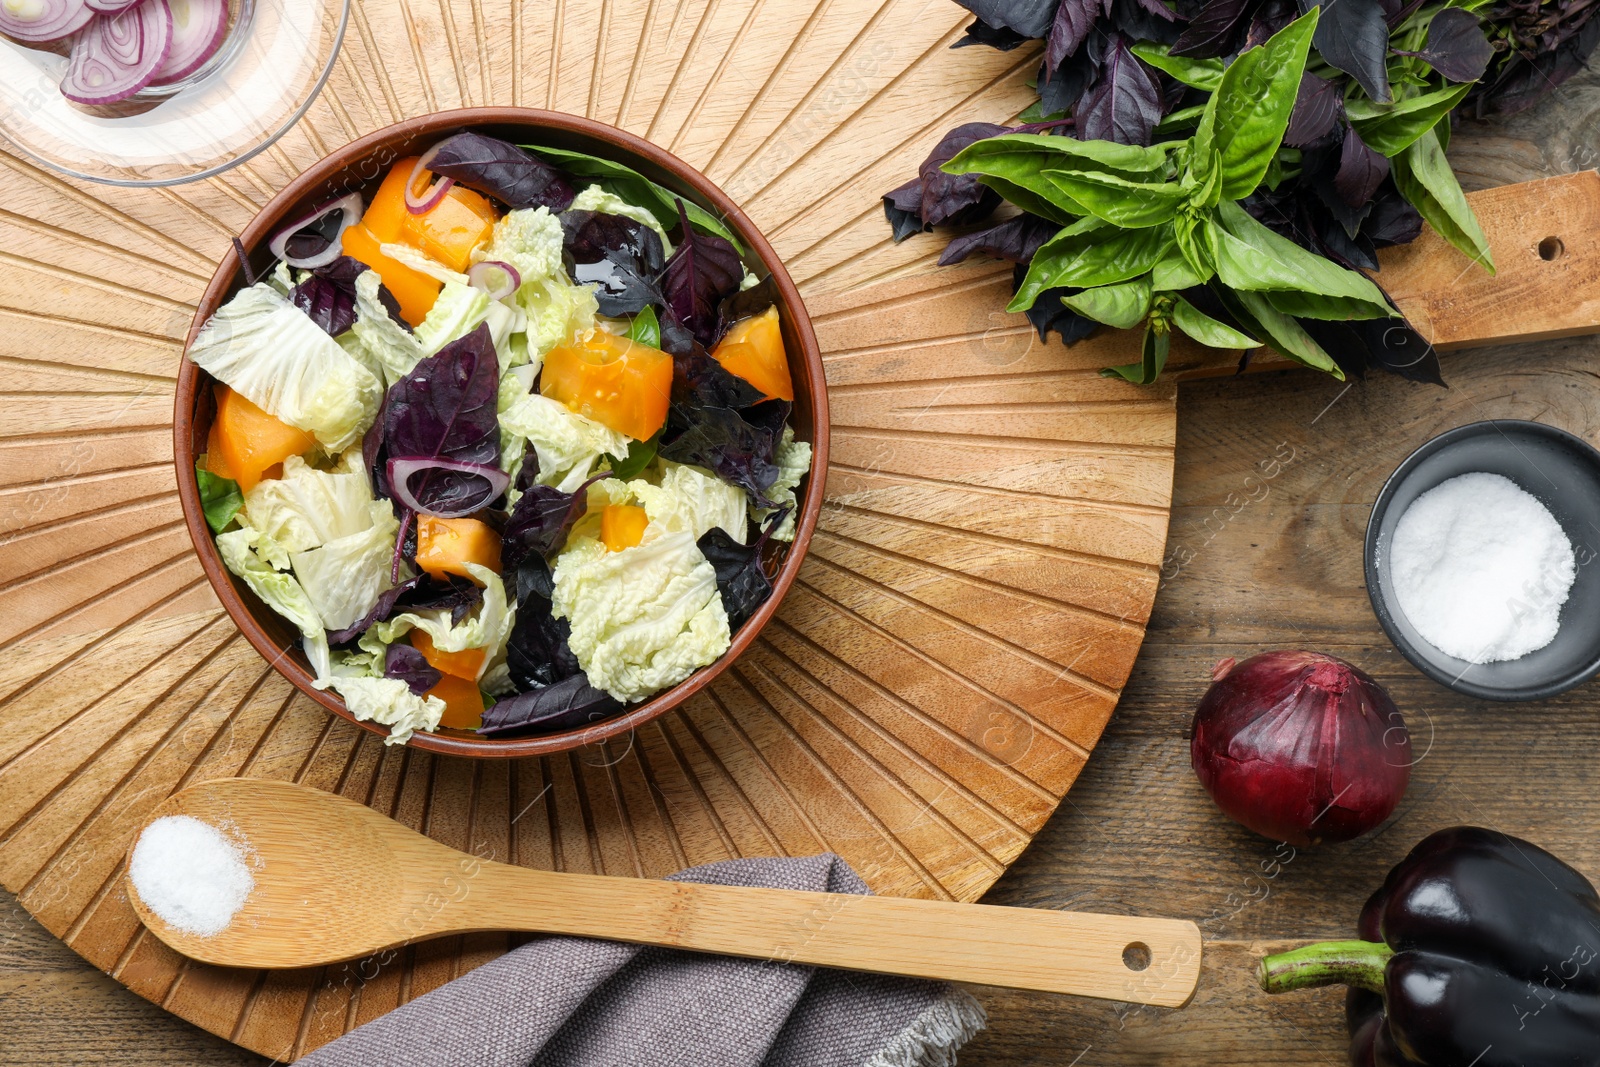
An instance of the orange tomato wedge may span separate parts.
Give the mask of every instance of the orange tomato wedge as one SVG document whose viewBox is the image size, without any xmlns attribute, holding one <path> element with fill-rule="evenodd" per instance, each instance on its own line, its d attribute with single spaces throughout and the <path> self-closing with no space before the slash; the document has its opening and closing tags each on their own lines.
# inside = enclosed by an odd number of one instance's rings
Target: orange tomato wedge
<svg viewBox="0 0 1600 1067">
<path fill-rule="evenodd" d="M 215 388 L 217 412 L 208 436 L 207 469 L 214 474 L 235 480 L 243 491 L 248 491 L 262 480 L 265 473 L 280 466 L 288 457 L 302 455 L 316 445 L 316 438 L 310 433 L 284 423 L 220 382 Z"/>
<path fill-rule="evenodd" d="M 465 272 L 471 264 L 471 252 L 491 238 L 497 214 L 491 203 L 478 193 L 460 186 L 455 186 L 429 211 L 419 215 L 407 213 L 400 230 L 400 240 L 417 248 L 435 260 L 455 271 Z"/>
<path fill-rule="evenodd" d="M 400 263 L 381 252 L 381 244 L 385 243 L 359 222 L 345 230 L 342 240 L 343 253 L 363 263 L 378 273 L 383 283 L 395 297 L 400 306 L 402 318 L 412 326 L 420 325 L 436 301 L 442 286 L 441 282 Z"/>
<path fill-rule="evenodd" d="M 649 440 L 666 422 L 673 375 L 672 357 L 667 353 L 598 328 L 570 344 L 556 347 L 546 356 L 540 379 L 540 393 L 573 410 L 635 440 Z"/>
<path fill-rule="evenodd" d="M 485 523 L 469 518 L 448 519 L 419 513 L 417 518 L 417 543 L 416 562 L 418 567 L 435 578 L 445 580 L 451 575 L 458 575 L 475 581 L 465 564 L 472 563 L 500 572 L 502 537 Z"/>
<path fill-rule="evenodd" d="M 648 522 L 647 514 L 644 508 L 630 505 L 608 505 L 603 508 L 601 516 L 601 539 L 609 551 L 617 552 L 640 544 Z"/>
<path fill-rule="evenodd" d="M 712 352 L 712 356 L 730 373 L 747 381 L 770 399 L 793 401 L 795 395 L 781 332 L 778 310 L 774 305 L 761 314 L 744 319 L 734 324 Z"/>
<path fill-rule="evenodd" d="M 412 644 L 431 666 L 445 674 L 475 681 L 481 672 L 485 657 L 485 649 L 477 648 L 454 652 L 440 651 L 425 630 L 413 629 L 410 635 Z"/>
<path fill-rule="evenodd" d="M 446 673 L 426 695 L 436 697 L 445 702 L 446 708 L 440 719 L 440 726 L 456 729 L 474 729 L 481 725 L 484 708 L 483 698 L 476 681 Z"/>
</svg>

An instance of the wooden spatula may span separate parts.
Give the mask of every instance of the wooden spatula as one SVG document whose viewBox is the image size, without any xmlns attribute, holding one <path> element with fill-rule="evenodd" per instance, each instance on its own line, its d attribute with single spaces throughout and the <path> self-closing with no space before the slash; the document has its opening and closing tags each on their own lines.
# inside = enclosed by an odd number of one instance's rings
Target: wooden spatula
<svg viewBox="0 0 1600 1067">
<path fill-rule="evenodd" d="M 237 967 L 298 968 L 355 959 L 416 940 L 479 931 L 527 931 L 585 936 L 779 961 L 1064 993 L 1170 1007 L 1184 1006 L 1196 988 L 1202 941 L 1196 924 L 1177 920 L 700 884 L 531 870 L 478 859 L 431 840 L 354 801 L 295 784 L 249 779 L 219 779 L 178 792 L 150 816 L 187 814 L 219 828 L 253 853 L 255 887 L 226 930 L 206 938 L 170 926 L 146 907 L 130 884 L 128 893 L 143 922 L 173 949 L 204 963 Z"/>
</svg>

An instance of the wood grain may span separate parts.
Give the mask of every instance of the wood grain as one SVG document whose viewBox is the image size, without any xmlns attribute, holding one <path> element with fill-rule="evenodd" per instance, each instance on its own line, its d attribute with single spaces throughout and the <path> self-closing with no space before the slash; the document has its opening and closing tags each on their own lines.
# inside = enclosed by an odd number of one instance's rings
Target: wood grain
<svg viewBox="0 0 1600 1067">
<path fill-rule="evenodd" d="M 140 931 L 115 883 L 114 858 L 142 814 L 185 783 L 233 773 L 306 782 L 356 798 L 456 847 L 548 869 L 651 874 L 728 855 L 841 851 L 881 892 L 973 900 L 1014 862 L 1082 771 L 1082 784 L 989 901 L 1189 915 L 1213 937 L 1199 999 L 1182 1014 L 1087 1007 L 1036 994 L 990 997 L 994 1027 L 966 1057 L 982 1063 L 1338 1062 L 1337 998 L 1320 994 L 1263 1005 L 1240 978 L 1254 939 L 1343 934 L 1363 895 L 1413 838 L 1455 820 L 1524 832 L 1597 874 L 1600 858 L 1582 832 L 1596 792 L 1585 754 L 1599 740 L 1583 692 L 1516 709 L 1462 701 L 1418 678 L 1383 643 L 1365 603 L 1355 545 L 1372 484 L 1430 431 L 1491 413 L 1547 418 L 1590 435 L 1593 345 L 1573 340 L 1451 358 L 1449 393 L 1385 379 L 1352 388 L 1303 374 L 1190 385 L 1175 427 L 1171 387 L 1129 392 L 1101 438 L 1084 438 L 1083 406 L 1033 390 L 1086 381 L 1121 352 L 1034 345 L 979 273 L 926 281 L 938 243 L 888 241 L 876 196 L 904 179 L 937 134 L 960 120 L 1007 118 L 1027 102 L 1036 53 L 946 49 L 967 17 L 951 5 L 739 0 L 484 5 L 359 1 L 333 87 L 281 144 L 240 169 L 174 193 L 78 187 L 0 154 L 11 196 L 0 276 L 0 358 L 17 384 L 0 396 L 0 564 L 0 879 L 48 929 L 136 993 L 238 1043 L 287 1060 L 505 950 L 494 937 L 420 946 L 372 974 L 331 969 L 266 977 L 186 965 Z M 411 113 L 488 101 L 563 107 L 642 132 L 677 151 L 747 204 L 835 333 L 825 344 L 833 395 L 858 413 L 841 433 L 828 525 L 780 622 L 713 697 L 618 747 L 494 769 L 382 748 L 304 704 L 226 628 L 173 523 L 168 451 L 171 367 L 202 280 L 259 203 L 328 148 Z M 1182 727 L 1215 657 L 1286 644 L 1345 649 L 1442 733 L 1393 833 L 1295 861 L 1270 885 L 1259 877 L 1272 852 L 1214 814 L 1185 770 Z M 7 1063 L 81 1063 L 96 1041 L 126 1062 L 236 1062 L 205 1034 L 162 1029 L 118 988 L 83 979 L 21 918 L 15 936 L 46 977 L 0 967 L 0 1048 Z M 1592 167 L 1600 90 L 1587 75 L 1514 124 L 1458 130 L 1451 157 L 1469 185 L 1492 186 Z M 927 426 L 874 381 L 923 382 L 961 431 Z M 1094 742 L 1131 666 L 1159 584 L 1153 635 L 1107 738 Z M 1153 527 L 1170 482 L 1173 443 L 1185 450 L 1170 540 Z M 992 380 L 1008 398 L 987 412 L 942 390 Z"/>
</svg>

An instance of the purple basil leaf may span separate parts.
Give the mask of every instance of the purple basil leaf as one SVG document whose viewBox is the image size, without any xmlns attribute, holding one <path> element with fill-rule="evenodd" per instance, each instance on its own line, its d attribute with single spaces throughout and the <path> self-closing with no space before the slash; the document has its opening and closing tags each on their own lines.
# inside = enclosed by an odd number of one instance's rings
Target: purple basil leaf
<svg viewBox="0 0 1600 1067">
<path fill-rule="evenodd" d="M 1320 221 L 1315 234 L 1315 250 L 1347 268 L 1371 270 L 1378 269 L 1376 250 L 1370 238 L 1362 231 L 1352 236 L 1330 214 Z"/>
<path fill-rule="evenodd" d="M 1339 166 L 1333 181 L 1335 189 L 1347 205 L 1357 209 L 1367 203 L 1390 172 L 1390 163 L 1386 157 L 1367 146 L 1353 126 L 1347 128 L 1341 150 Z"/>
<path fill-rule="evenodd" d="M 1241 51 L 1263 44 L 1300 14 L 1299 6 L 1292 0 L 1267 0 L 1257 10 L 1251 19 L 1242 44 Z"/>
<path fill-rule="evenodd" d="M 395 643 L 388 646 L 386 651 L 384 676 L 405 681 L 414 695 L 423 696 L 443 679 L 442 673 L 427 662 L 421 651 L 408 644 Z"/>
<path fill-rule="evenodd" d="M 1388 77 L 1389 28 L 1381 0 L 1319 0 L 1322 11 L 1314 33 L 1313 47 L 1328 63 L 1352 76 L 1373 101 L 1388 103 L 1392 98 Z"/>
<path fill-rule="evenodd" d="M 340 646 L 354 641 L 368 628 L 376 622 L 387 620 L 398 610 L 397 605 L 400 598 L 417 586 L 423 579 L 419 576 L 407 580 L 383 592 L 371 610 L 363 617 L 344 630 L 328 632 L 329 645 Z"/>
<path fill-rule="evenodd" d="M 1009 29 L 1024 38 L 1044 38 L 1050 29 L 1058 0 L 956 0 L 959 4 L 988 26 L 997 29 Z"/>
<path fill-rule="evenodd" d="M 659 236 L 653 229 L 631 218 L 591 211 L 565 211 L 561 216 L 564 232 L 563 258 L 570 275 L 577 284 L 597 283 L 596 297 L 602 314 L 612 317 L 636 314 L 648 305 L 661 303 L 662 297 L 656 281 L 664 265 L 664 251 Z"/>
<path fill-rule="evenodd" d="M 892 229 L 893 240 L 897 243 L 914 234 L 931 230 L 931 226 L 923 222 L 921 217 L 922 181 L 919 177 L 893 190 L 882 198 L 886 217 Z"/>
<path fill-rule="evenodd" d="M 536 557 L 543 559 L 552 555 L 563 546 L 572 527 L 587 513 L 587 487 L 610 473 L 602 472 L 586 482 L 573 493 L 565 493 L 551 486 L 534 485 L 518 498 L 509 518 L 503 535 L 502 562 L 505 573 L 515 573 L 523 560 Z"/>
<path fill-rule="evenodd" d="M 1101 10 L 1100 0 L 1060 0 L 1060 4 L 1056 11 L 1047 40 L 1044 61 L 1044 70 L 1047 76 L 1055 71 L 1066 57 L 1075 54 L 1093 29 Z"/>
<path fill-rule="evenodd" d="M 1047 66 L 1042 65 L 1037 79 L 1040 96 L 1040 114 L 1045 115 L 1063 115 L 1073 110 L 1086 92 L 1097 81 L 1100 71 L 1100 62 L 1104 52 L 1103 35 L 1093 34 L 1078 52 L 1066 58 L 1052 73 Z"/>
<path fill-rule="evenodd" d="M 780 473 L 773 458 L 792 405 L 783 401 L 769 401 L 740 412 L 722 406 L 684 410 L 675 402 L 669 415 L 668 434 L 664 435 L 658 454 L 672 461 L 709 468 L 725 481 L 744 488 L 757 507 L 770 508 L 778 505 L 766 495 Z M 687 428 L 675 429 L 674 422 L 687 424 Z"/>
<path fill-rule="evenodd" d="M 448 609 L 451 613 L 452 625 L 459 625 L 483 599 L 482 589 L 469 579 L 456 576 L 441 580 L 424 575 L 421 582 L 415 585 L 399 598 L 396 608 L 415 612 Z"/>
<path fill-rule="evenodd" d="M 981 45 L 991 47 L 1001 51 L 1010 51 L 1028 42 L 1030 39 L 1006 27 L 995 28 L 977 18 L 967 29 L 965 35 L 950 47 L 959 48 L 975 45 Z"/>
<path fill-rule="evenodd" d="M 1334 359 L 1349 378 L 1365 378 L 1368 369 L 1379 368 L 1409 380 L 1444 386 L 1437 353 L 1402 317 L 1388 319 L 1341 321 L 1299 319 L 1300 324 Z"/>
<path fill-rule="evenodd" d="M 289 291 L 289 300 L 330 336 L 336 337 L 348 331 L 355 323 L 357 316 L 356 280 L 370 267 L 348 256 L 342 256 L 330 263 L 314 269 L 309 277 Z M 398 303 L 388 288 L 380 283 L 379 298 L 392 318 L 407 330 L 412 328 L 401 319 Z"/>
<path fill-rule="evenodd" d="M 1453 82 L 1472 82 L 1482 77 L 1494 55 L 1494 50 L 1479 23 L 1478 16 L 1459 8 L 1445 8 L 1437 13 L 1429 23 L 1425 45 L 1421 55 L 1437 72 Z"/>
<path fill-rule="evenodd" d="M 383 447 L 390 458 L 427 458 L 496 466 L 500 459 L 499 428 L 497 415 L 498 361 L 487 324 L 481 324 L 475 331 L 447 345 L 437 354 L 420 361 L 411 372 L 388 389 L 383 416 Z M 455 510 L 488 493 L 488 483 L 481 477 L 465 472 L 428 471 L 412 476 L 407 488 L 426 509 Z"/>
<path fill-rule="evenodd" d="M 1161 120 L 1163 98 L 1156 80 L 1129 48 L 1127 40 L 1119 34 L 1114 39 L 1103 63 L 1100 79 L 1083 97 L 1075 112 L 1079 136 L 1085 140 L 1104 140 L 1131 145 L 1150 145 L 1155 124 Z"/>
<path fill-rule="evenodd" d="M 741 545 L 720 527 L 714 527 L 697 540 L 697 547 L 715 570 L 719 593 L 729 620 L 730 630 L 736 633 L 771 595 L 772 585 L 763 568 L 762 552 L 773 530 L 784 521 L 789 509 L 771 517 L 760 537 L 750 546 Z"/>
<path fill-rule="evenodd" d="M 741 412 L 765 401 L 765 396 L 751 384 L 729 372 L 701 346 L 693 342 L 686 351 L 674 351 L 674 376 L 669 414 L 668 432 L 686 429 L 694 423 L 697 410 L 703 408 L 725 408 Z"/>
<path fill-rule="evenodd" d="M 534 555 L 523 561 L 518 570 L 518 611 L 516 621 L 507 643 L 507 666 L 512 682 L 519 692 L 547 686 L 583 672 L 568 644 L 571 631 L 569 621 L 554 617 L 551 602 L 553 581 L 548 564 L 541 556 Z"/>
<path fill-rule="evenodd" d="M 678 321 L 689 328 L 701 343 L 708 346 L 714 344 L 719 334 L 718 307 L 724 299 L 738 292 L 744 273 L 741 256 L 731 243 L 720 237 L 695 231 L 689 224 L 681 199 L 678 204 L 683 236 L 679 245 L 664 267 L 660 282 L 666 307 Z"/>
<path fill-rule="evenodd" d="M 983 122 L 962 124 L 946 133 L 919 167 L 919 177 L 923 185 L 920 212 L 921 221 L 930 225 L 973 223 L 988 216 L 1001 203 L 998 194 L 979 183 L 976 174 L 953 175 L 944 173 L 940 168 L 963 149 L 979 140 L 1009 132 L 1009 127 Z"/>
<path fill-rule="evenodd" d="M 488 736 L 500 736 L 519 732 L 546 733 L 578 728 L 615 715 L 623 706 L 607 694 L 590 686 L 585 675 L 577 674 L 549 686 L 503 698 L 484 711 L 483 723 L 476 732 Z"/>
<path fill-rule="evenodd" d="M 1363 226 L 1363 232 L 1378 248 L 1395 245 L 1408 244 L 1420 235 L 1423 223 L 1421 216 L 1395 189 L 1392 183 L 1387 183 L 1384 190 L 1375 200 L 1371 211 Z"/>
<path fill-rule="evenodd" d="M 1023 313 L 1037 332 L 1041 343 L 1046 343 L 1050 332 L 1055 331 L 1065 345 L 1069 346 L 1095 332 L 1100 324 L 1077 313 L 1061 302 L 1061 297 L 1081 291 L 1075 288 L 1045 289 L 1032 306 Z M 1018 264 L 1013 271 L 1013 288 L 1018 288 L 1026 274 L 1026 265 Z"/>
<path fill-rule="evenodd" d="M 1337 84 L 1304 72 L 1284 140 L 1285 145 L 1301 149 L 1315 143 L 1332 132 L 1343 110 L 1342 91 Z"/>
<path fill-rule="evenodd" d="M 1159 0 L 1116 0 L 1107 6 L 1111 27 L 1135 41 L 1150 41 L 1169 45 L 1175 40 L 1180 32 L 1174 12 Z"/>
<path fill-rule="evenodd" d="M 576 193 L 564 173 L 513 144 L 474 132 L 463 132 L 442 142 L 430 168 L 434 173 L 451 178 L 469 188 L 494 197 L 512 208 L 532 208 L 542 206 L 559 213 L 569 206 Z"/>
<path fill-rule="evenodd" d="M 1249 17 L 1259 4 L 1259 0 L 1209 0 L 1171 46 L 1170 55 L 1196 58 L 1214 58 L 1224 56 L 1233 51 L 1236 42 Z"/>
<path fill-rule="evenodd" d="M 1029 262 L 1038 248 L 1061 230 L 1058 224 L 1031 214 L 1024 213 L 986 229 L 962 235 L 951 240 L 939 260 L 939 265 L 950 265 L 960 262 L 976 252 L 1015 263 Z"/>
</svg>

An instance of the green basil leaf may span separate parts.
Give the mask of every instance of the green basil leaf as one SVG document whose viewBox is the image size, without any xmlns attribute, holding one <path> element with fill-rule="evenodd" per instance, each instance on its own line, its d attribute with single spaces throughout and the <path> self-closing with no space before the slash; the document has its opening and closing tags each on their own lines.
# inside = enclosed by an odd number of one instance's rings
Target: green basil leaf
<svg viewBox="0 0 1600 1067">
<path fill-rule="evenodd" d="M 1179 291 L 1204 284 L 1214 275 L 1214 271 L 1203 274 L 1191 264 L 1184 250 L 1182 238 L 1183 230 L 1181 226 L 1174 230 L 1179 242 L 1152 268 L 1152 284 L 1155 291 L 1164 292 Z"/>
<path fill-rule="evenodd" d="M 1261 342 L 1201 312 L 1181 296 L 1176 299 L 1172 314 L 1172 321 L 1175 326 L 1195 341 L 1213 348 L 1229 350 L 1240 350 L 1261 347 Z"/>
<path fill-rule="evenodd" d="M 1392 161 L 1394 179 L 1400 192 L 1438 233 L 1464 254 L 1480 263 L 1492 275 L 1495 271 L 1487 240 L 1446 159 L 1436 133 L 1431 129 Z"/>
<path fill-rule="evenodd" d="M 1358 97 L 1347 104 L 1347 111 L 1354 127 L 1368 146 L 1388 157 L 1396 156 L 1439 123 L 1477 83 L 1468 82 L 1452 86 L 1386 106 L 1374 104 Z"/>
<path fill-rule="evenodd" d="M 1222 197 L 1232 200 L 1242 199 L 1257 188 L 1281 142 L 1294 106 L 1320 8 L 1314 7 L 1259 46 L 1245 51 L 1226 69 L 1211 103 L 1214 107 L 1214 146 L 1221 155 L 1223 167 Z"/>
<path fill-rule="evenodd" d="M 1392 309 L 1381 309 L 1364 300 L 1353 300 L 1349 298 L 1312 293 L 1287 291 L 1271 291 L 1266 294 L 1269 301 L 1276 309 L 1287 315 L 1302 318 L 1342 321 L 1375 319 L 1392 317 L 1395 313 Z"/>
<path fill-rule="evenodd" d="M 1325 371 L 1339 380 L 1344 380 L 1344 374 L 1337 364 L 1294 319 L 1276 310 L 1261 293 L 1238 291 L 1234 295 L 1247 313 L 1262 330 L 1270 345 L 1284 356 L 1301 364 Z"/>
<path fill-rule="evenodd" d="M 1087 289 L 1082 292 L 1062 296 L 1062 301 L 1066 306 L 1091 319 L 1117 329 L 1128 329 L 1138 324 L 1148 314 L 1152 296 L 1151 280 L 1148 275 L 1129 282 Z"/>
<path fill-rule="evenodd" d="M 218 476 L 208 471 L 201 462 L 197 462 L 195 469 L 202 509 L 208 524 L 214 534 L 222 532 L 244 505 L 244 499 L 236 481 Z"/>
<path fill-rule="evenodd" d="M 1209 92 L 1214 92 L 1220 84 L 1225 67 L 1223 61 L 1217 58 L 1201 59 L 1171 56 L 1168 51 L 1168 46 L 1145 42 L 1133 45 L 1132 52 L 1150 65 L 1165 72 L 1181 83 Z"/>
<path fill-rule="evenodd" d="M 1202 283 L 1209 282 L 1216 275 L 1215 265 L 1210 255 L 1205 230 L 1195 217 L 1186 213 L 1179 216 L 1174 225 L 1175 251 L 1179 253 L 1192 274 L 1202 279 Z M 1176 285 L 1166 286 L 1158 284 L 1156 288 L 1164 290 L 1180 288 Z"/>
<path fill-rule="evenodd" d="M 1366 277 L 1307 250 L 1270 230 L 1229 199 L 1219 203 L 1214 224 L 1207 228 L 1211 253 L 1219 276 L 1225 285 L 1238 290 L 1302 292 L 1345 298 L 1369 304 L 1385 317 L 1394 314 L 1381 291 Z"/>
<path fill-rule="evenodd" d="M 1190 129 L 1196 126 L 1205 110 L 1205 105 L 1195 105 L 1172 112 L 1164 117 L 1154 128 L 1154 134 L 1159 135 L 1166 135 Z"/>
<path fill-rule="evenodd" d="M 1009 311 L 1025 311 L 1044 290 L 1061 287 L 1090 288 L 1127 281 L 1149 272 L 1173 247 L 1174 237 L 1171 226 L 1118 230 L 1098 219 L 1090 218 L 1065 229 L 1036 252 L 1021 286 L 1008 306 Z"/>
<path fill-rule="evenodd" d="M 1065 226 L 1073 224 L 1090 213 L 1080 205 L 1071 205 L 1078 210 L 1069 210 L 1065 205 L 1068 199 L 1058 186 L 1043 177 L 1039 171 L 1029 177 L 1026 185 L 992 174 L 984 175 L 979 178 L 980 183 L 992 189 L 1008 202 L 1025 211 Z M 1035 185 L 1046 190 L 1043 194 L 1035 190 Z M 1051 197 L 1059 199 L 1063 203 L 1057 204 Z"/>
<path fill-rule="evenodd" d="M 1072 201 L 1082 205 L 1090 214 L 1124 228 L 1142 228 L 1170 222 L 1186 198 L 1184 191 L 1178 184 L 1169 182 L 1157 184 L 1131 181 L 1115 175 L 1085 171 L 1048 169 L 1043 174 L 1061 188 Z"/>
<path fill-rule="evenodd" d="M 648 305 L 635 316 L 630 323 L 627 335 L 630 339 L 652 348 L 661 349 L 661 331 L 658 317 L 653 307 Z"/>
<path fill-rule="evenodd" d="M 743 255 L 746 251 L 736 235 L 724 222 L 684 196 L 664 188 L 631 168 L 614 161 L 571 150 L 525 144 L 524 149 L 556 163 L 563 169 L 574 176 L 592 179 L 608 187 L 613 193 L 629 203 L 649 209 L 669 231 L 677 215 L 676 202 L 682 198 L 689 221 L 696 229 L 722 237 L 731 242 Z"/>
<path fill-rule="evenodd" d="M 1170 333 L 1164 330 L 1159 332 L 1147 326 L 1143 339 L 1140 363 L 1103 368 L 1100 373 L 1103 377 L 1119 376 L 1134 384 L 1147 385 L 1156 381 L 1164 367 L 1170 347 Z"/>
<path fill-rule="evenodd" d="M 612 477 L 625 481 L 638 477 L 656 457 L 663 430 L 658 430 L 649 440 L 631 440 L 626 457 L 609 457 Z"/>
<path fill-rule="evenodd" d="M 1148 147 L 1119 144 L 1107 141 L 1080 141 L 1073 137 L 1036 134 L 1006 134 L 973 142 L 942 166 L 942 170 L 951 174 L 978 173 L 982 174 L 997 173 L 990 161 L 1000 158 L 1021 155 L 1038 158 L 1038 167 L 1069 167 L 1074 169 L 1109 171 L 1133 179 L 1159 172 L 1164 178 L 1169 167 L 1168 153 L 1175 145 L 1168 143 Z"/>
</svg>

